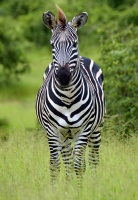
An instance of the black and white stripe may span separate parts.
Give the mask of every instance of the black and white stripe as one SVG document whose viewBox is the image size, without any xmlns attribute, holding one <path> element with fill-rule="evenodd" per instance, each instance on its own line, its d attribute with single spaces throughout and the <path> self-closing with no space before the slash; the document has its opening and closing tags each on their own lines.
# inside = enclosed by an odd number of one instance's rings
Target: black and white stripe
<svg viewBox="0 0 138 200">
<path fill-rule="evenodd" d="M 39 122 L 47 132 L 48 141 L 50 150 L 50 173 L 52 182 L 54 182 L 60 170 L 60 154 L 61 152 L 66 171 L 67 177 L 70 177 L 74 168 L 79 181 L 80 181 L 85 170 L 85 152 L 87 144 L 89 148 L 89 163 L 91 167 L 96 166 L 99 160 L 99 149 L 101 138 L 100 130 L 99 128 L 103 121 L 105 110 L 105 104 L 103 86 L 103 75 L 101 70 L 94 61 L 84 57 L 79 56 L 78 49 L 78 40 L 76 31 L 71 25 L 67 24 L 63 31 L 61 26 L 57 25 L 53 32 L 51 40 L 52 47 L 53 62 L 49 64 L 44 74 L 44 81 L 38 92 L 36 102 L 36 111 Z M 65 81 L 61 80 L 65 78 Z"/>
</svg>

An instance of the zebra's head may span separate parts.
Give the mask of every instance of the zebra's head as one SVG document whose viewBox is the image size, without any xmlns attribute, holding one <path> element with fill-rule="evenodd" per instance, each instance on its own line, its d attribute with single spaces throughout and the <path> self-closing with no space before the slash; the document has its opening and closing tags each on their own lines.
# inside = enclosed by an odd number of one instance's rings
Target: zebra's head
<svg viewBox="0 0 138 200">
<path fill-rule="evenodd" d="M 55 16 L 52 12 L 48 11 L 44 13 L 43 14 L 43 21 L 46 27 L 50 28 L 52 31 L 52 36 L 50 42 L 52 46 L 52 51 L 53 61 L 55 69 L 55 76 L 59 84 L 64 87 L 64 86 L 68 86 L 79 64 L 79 58 L 78 43 L 77 28 L 79 28 L 85 24 L 88 18 L 88 16 L 86 12 L 82 12 L 82 13 L 75 16 L 71 21 L 67 22 L 66 17 L 62 10 L 58 7 L 57 6 L 58 16 L 58 20 L 56 20 Z"/>
</svg>

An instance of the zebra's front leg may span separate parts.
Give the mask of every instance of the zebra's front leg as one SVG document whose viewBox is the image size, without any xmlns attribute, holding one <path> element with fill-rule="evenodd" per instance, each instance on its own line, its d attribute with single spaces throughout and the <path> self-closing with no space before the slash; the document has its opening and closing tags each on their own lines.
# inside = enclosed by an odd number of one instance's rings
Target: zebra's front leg
<svg viewBox="0 0 138 200">
<path fill-rule="evenodd" d="M 95 170 L 97 167 L 99 163 L 99 150 L 101 139 L 101 134 L 98 130 L 97 132 L 93 132 L 90 136 L 88 142 L 89 151 L 89 155 L 88 159 L 89 157 L 89 162 L 90 168 Z"/>
<path fill-rule="evenodd" d="M 66 172 L 66 179 L 69 180 L 72 178 L 74 166 L 72 165 L 74 164 L 73 161 L 73 149 L 71 145 L 71 141 L 69 138 L 67 139 L 63 142 L 61 151 L 62 157 Z"/>
<path fill-rule="evenodd" d="M 75 156 L 74 154 L 75 158 L 74 156 L 74 167 L 78 181 L 78 183 L 79 189 L 81 187 L 82 183 L 83 176 L 85 172 L 86 167 L 85 160 L 85 155 L 87 143 L 87 138 L 80 135 L 76 141 L 75 143 L 74 152 Z"/>
<path fill-rule="evenodd" d="M 54 185 L 57 179 L 58 175 L 60 171 L 60 154 L 61 148 L 59 144 L 58 139 L 53 137 L 54 138 L 49 138 L 48 140 L 50 151 L 50 167 L 49 165 L 50 172 L 51 184 Z"/>
</svg>

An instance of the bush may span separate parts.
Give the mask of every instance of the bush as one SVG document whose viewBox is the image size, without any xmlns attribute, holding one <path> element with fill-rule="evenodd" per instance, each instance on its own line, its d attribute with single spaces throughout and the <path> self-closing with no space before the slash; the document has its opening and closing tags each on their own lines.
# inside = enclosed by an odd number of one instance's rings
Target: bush
<svg viewBox="0 0 138 200">
<path fill-rule="evenodd" d="M 0 10 L 0 15 L 5 18 L 5 16 L 9 16 L 11 17 L 10 21 L 14 19 L 16 19 L 16 21 L 19 27 L 22 27 L 22 32 L 21 30 L 22 37 L 23 37 L 29 41 L 29 44 L 33 42 L 35 44 L 41 46 L 45 46 L 47 42 L 49 46 L 50 31 L 44 26 L 42 20 L 42 16 L 43 12 L 44 12 L 51 9 L 52 11 L 54 3 L 51 0 L 50 3 L 45 3 L 45 1 L 43 0 L 34 1 L 32 0 L 23 0 L 25 1 L 19 0 L 7 0 L 7 2 L 5 3 L 3 2 L 1 7 Z M 56 6 L 55 9 L 56 11 Z"/>
<path fill-rule="evenodd" d="M 42 18 L 42 12 L 40 16 L 40 13 L 35 19 L 33 15 L 28 15 L 27 18 L 25 18 L 23 34 L 26 39 L 30 42 L 32 42 L 36 44 L 38 46 L 45 46 L 50 47 L 50 43 L 51 31 L 46 28 L 43 23 Z"/>
<path fill-rule="evenodd" d="M 137 39 L 138 31 L 138 27 L 131 25 L 124 29 L 116 29 L 116 31 L 108 30 L 103 38 L 102 43 L 102 50 L 101 61 L 102 61 L 101 65 L 105 75 L 105 88 L 107 99 L 106 98 L 107 104 L 107 109 L 109 114 L 118 114 L 122 117 L 127 121 L 131 119 L 135 121 L 138 117 L 138 80 L 138 57 L 137 59 L 138 51 L 138 37 Z"/>
<path fill-rule="evenodd" d="M 22 38 L 21 39 L 20 31 L 18 31 L 14 25 L 14 23 L 12 20 L 12 28 L 11 25 L 10 26 L 9 21 L 11 21 L 11 18 L 0 18 L 0 27 L 2 27 L 2 29 L 0 29 L 0 70 L 0 79 L 1 81 L 5 81 L 8 80 L 14 76 L 14 77 L 18 77 L 18 75 L 24 73 L 28 68 L 29 70 L 29 65 L 26 58 L 25 57 L 24 47 L 23 44 L 24 42 Z M 8 23 L 8 27 L 7 25 Z"/>
<path fill-rule="evenodd" d="M 27 14 L 32 13 L 41 9 L 44 5 L 44 1 L 42 0 L 35 1 L 31 0 L 7 0 L 6 3 L 6 4 L 3 2 L 1 10 L 5 10 L 5 15 L 9 15 L 13 17 L 13 18 L 17 18 L 22 15 L 29 15 Z"/>
<path fill-rule="evenodd" d="M 136 2 L 136 0 L 120 0 L 122 1 L 118 0 L 107 0 L 108 5 L 112 7 L 112 8 L 116 8 L 130 6 L 134 5 Z"/>
</svg>

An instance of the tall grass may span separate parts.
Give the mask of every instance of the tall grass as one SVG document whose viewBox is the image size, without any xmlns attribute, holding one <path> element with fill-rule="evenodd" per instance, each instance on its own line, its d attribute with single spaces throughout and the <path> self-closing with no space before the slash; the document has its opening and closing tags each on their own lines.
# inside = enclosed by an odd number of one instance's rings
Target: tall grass
<svg viewBox="0 0 138 200">
<path fill-rule="evenodd" d="M 49 151 L 45 134 L 33 132 L 19 131 L 9 135 L 8 139 L 5 142 L 1 140 L 0 147 L 0 199 L 5 200 L 50 200 L 60 200 L 64 199 L 69 200 L 88 200 L 92 199 L 99 200 L 129 200 L 131 199 L 136 200 L 138 195 L 137 185 L 138 177 L 138 161 L 137 157 L 138 149 L 138 141 L 136 137 L 132 137 L 129 141 L 121 142 L 114 137 L 106 137 L 106 133 L 103 133 L 103 139 L 100 151 L 100 165 L 97 172 L 97 176 L 91 173 L 88 164 L 86 152 L 86 160 L 87 166 L 82 189 L 78 195 L 76 177 L 67 184 L 65 181 L 65 176 L 64 167 L 62 166 L 57 184 L 54 189 L 50 186 L 49 167 Z"/>
</svg>

